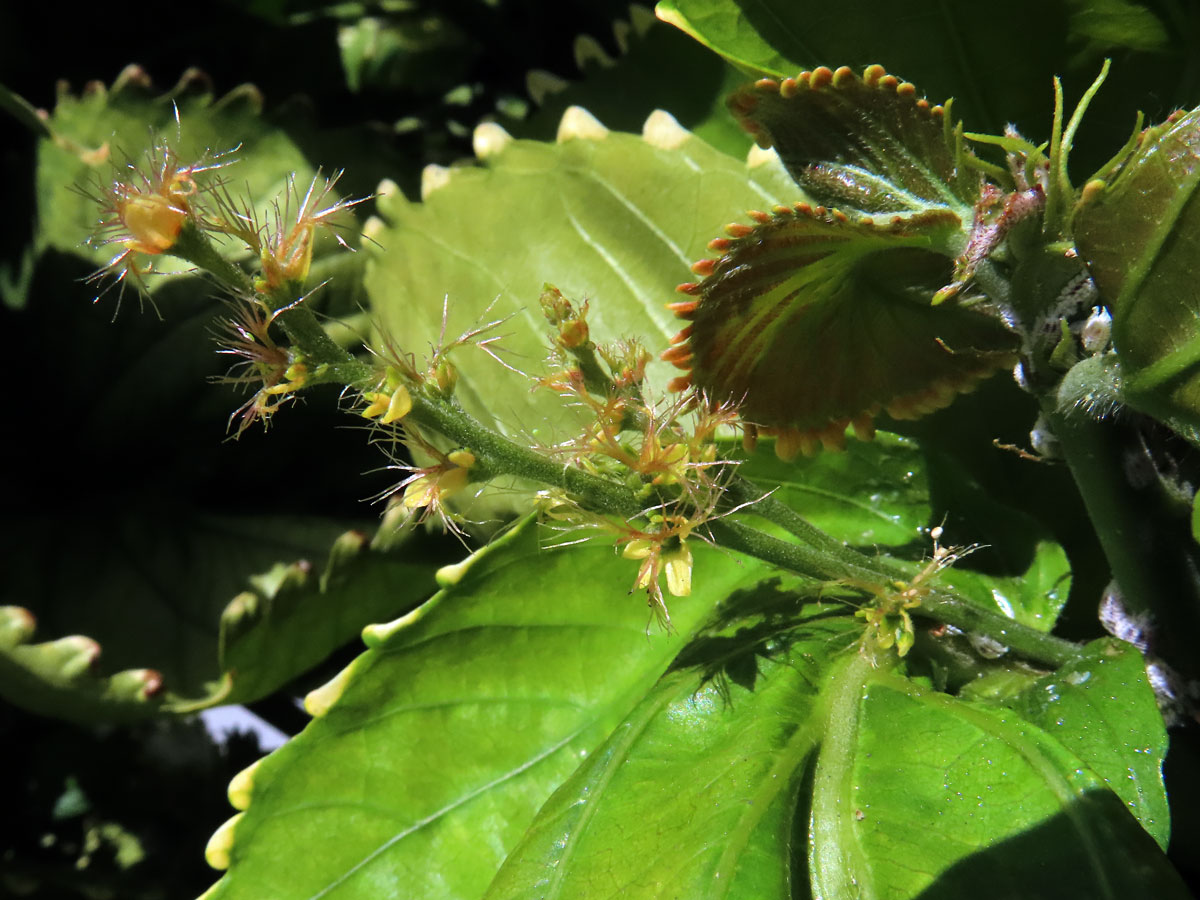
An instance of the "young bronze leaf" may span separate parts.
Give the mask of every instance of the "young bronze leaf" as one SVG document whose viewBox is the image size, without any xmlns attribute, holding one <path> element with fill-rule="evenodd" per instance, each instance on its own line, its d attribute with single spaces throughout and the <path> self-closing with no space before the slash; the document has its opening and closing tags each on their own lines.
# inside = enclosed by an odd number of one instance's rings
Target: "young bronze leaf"
<svg viewBox="0 0 1200 900">
<path fill-rule="evenodd" d="M 682 285 L 678 289 L 699 299 L 674 305 L 679 316 L 694 320 L 675 339 L 663 358 L 691 371 L 673 386 L 695 385 L 715 401 L 736 401 L 745 420 L 780 436 L 775 451 L 785 459 L 816 452 L 820 445 L 842 447 L 846 426 L 852 422 L 859 437 L 871 437 L 871 418 L 882 409 L 895 418 L 913 418 L 940 408 L 1014 358 L 1015 338 L 994 319 L 960 306 L 930 306 L 930 297 L 948 278 L 953 245 L 961 240 L 960 220 L 945 209 L 894 217 L 882 225 L 867 217 L 853 222 L 840 212 L 799 203 L 792 207 L 776 207 L 773 215 L 751 212 L 758 225 L 728 225 L 729 239 L 717 239 L 709 247 L 726 251 L 719 260 L 700 260 L 692 270 L 706 276 L 702 282 Z"/>
<path fill-rule="evenodd" d="M 792 177 L 817 202 L 874 213 L 917 211 L 939 206 L 953 209 L 963 220 L 969 220 L 972 207 L 978 199 L 982 182 L 980 172 L 964 164 L 964 149 L 943 108 L 919 97 L 914 85 L 887 74 L 880 65 L 867 66 L 861 78 L 844 66 L 835 71 L 822 67 L 779 81 L 765 78 L 738 91 L 729 100 L 730 109 L 761 146 L 775 148 Z"/>
<path fill-rule="evenodd" d="M 1173 116 L 1164 124 L 1144 132 L 1134 153 L 1107 183 L 1096 180 L 1085 186 L 1075 220 L 1076 244 L 1113 316 L 1113 341 L 1126 377 L 1126 399 L 1134 406 L 1154 415 L 1193 425 L 1200 424 L 1200 333 L 1197 329 L 1196 282 L 1200 266 L 1200 109 Z"/>
</svg>

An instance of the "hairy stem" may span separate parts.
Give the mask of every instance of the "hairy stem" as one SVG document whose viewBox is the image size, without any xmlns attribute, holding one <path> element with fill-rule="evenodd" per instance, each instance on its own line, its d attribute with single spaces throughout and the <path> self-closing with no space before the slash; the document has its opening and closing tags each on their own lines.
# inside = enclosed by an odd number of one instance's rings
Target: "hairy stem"
<svg viewBox="0 0 1200 900">
<path fill-rule="evenodd" d="M 169 250 L 170 254 L 193 264 L 213 277 L 232 294 L 239 296 L 250 296 L 254 294 L 253 282 L 249 275 L 241 268 L 223 257 L 201 228 L 193 222 L 187 221 L 181 230 L 174 244 Z"/>
<path fill-rule="evenodd" d="M 625 485 L 558 462 L 483 425 L 452 400 L 415 389 L 406 421 L 441 434 L 476 456 L 473 474 L 480 479 L 504 474 L 563 489 L 587 511 L 629 519 L 643 515 L 648 507 L 644 496 Z M 754 513 L 785 528 L 804 543 L 786 542 L 739 522 L 719 517 L 708 522 L 709 532 L 718 544 L 802 576 L 820 580 L 887 583 L 897 575 L 886 566 L 852 549 L 819 529 L 772 496 L 763 497 L 759 489 L 746 479 L 735 478 L 729 486 L 731 507 L 752 504 Z M 984 633 L 1034 661 L 1057 665 L 1069 658 L 1075 646 L 943 592 L 934 591 L 921 604 L 922 613 L 960 628 Z M 286 331 L 307 359 L 327 367 L 351 387 L 369 388 L 374 370 L 329 339 L 311 311 L 301 305 L 288 309 Z"/>
</svg>

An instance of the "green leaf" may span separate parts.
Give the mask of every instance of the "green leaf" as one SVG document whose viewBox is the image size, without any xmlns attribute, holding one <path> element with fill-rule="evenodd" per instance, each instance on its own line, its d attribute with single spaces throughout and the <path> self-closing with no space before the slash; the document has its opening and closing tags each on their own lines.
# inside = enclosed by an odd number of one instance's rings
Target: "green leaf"
<svg viewBox="0 0 1200 900">
<path fill-rule="evenodd" d="M 748 166 L 688 134 L 664 113 L 650 117 L 642 137 L 607 131 L 581 109 L 573 108 L 564 116 L 554 145 L 513 139 L 495 125 L 482 125 L 474 137 L 483 166 L 426 170 L 423 203 L 410 203 L 396 192 L 380 197 L 379 208 L 389 223 L 370 233 L 383 252 L 374 252 L 366 281 L 380 332 L 377 349 L 386 353 L 391 346 L 415 353 L 442 342 L 441 297 L 447 297 L 446 340 L 493 320 L 510 317 L 500 329 L 504 358 L 517 368 L 535 373 L 546 353 L 547 329 L 537 303 L 546 281 L 571 297 L 591 299 L 591 339 L 604 342 L 634 335 L 652 349 L 676 330 L 665 304 L 678 298 L 673 289 L 704 244 L 706 222 L 718 223 L 751 205 L 770 203 L 795 191 L 777 162 Z M 571 420 L 556 397 L 530 393 L 528 377 L 503 368 L 482 352 L 458 351 L 453 358 L 459 372 L 458 397 L 473 414 L 508 431 L 519 430 L 544 443 L 562 440 Z M 665 362 L 650 364 L 649 379 L 661 392 L 670 371 Z"/>
<path fill-rule="evenodd" d="M 779 0 L 665 0 L 656 6 L 659 16 L 755 75 L 792 76 L 803 70 L 846 65 L 856 69 L 880 63 L 939 98 L 956 97 L 960 113 L 979 130 L 999 134 L 1010 121 L 1023 131 L 1048 135 L 1053 75 L 1065 76 L 1068 90 L 1080 90 L 1090 83 L 1105 54 L 1124 63 L 1106 91 L 1107 118 L 1098 114 L 1088 130 L 1103 137 L 1092 158 L 1098 166 L 1107 152 L 1104 143 L 1120 142 L 1139 104 L 1144 103 L 1147 83 L 1161 85 L 1180 102 L 1195 93 L 1196 77 L 1185 65 L 1197 48 L 1195 11 L 1175 7 L 1157 12 L 1157 5 L 1112 0 L 1019 0 L 1006 6 L 1001 19 L 990 5 L 914 0 L 900 7 L 885 0 L 870 0 L 850 6 Z M 993 66 L 1001 22 L 1038 23 L 1021 32 L 1019 65 Z"/>
<path fill-rule="evenodd" d="M 763 37 L 747 15 L 737 4 L 709 2 L 677 2 L 673 0 L 660 0 L 656 7 L 658 17 L 682 30 L 705 46 L 721 55 L 750 74 L 759 75 L 788 75 L 796 67 Z"/>
<path fill-rule="evenodd" d="M 941 578 L 944 584 L 984 608 L 998 611 L 1024 625 L 1047 632 L 1053 628 L 1070 592 L 1071 569 L 1065 552 L 1059 544 L 1044 540 L 1036 544 L 1032 563 L 1023 575 L 1008 577 L 988 575 L 959 567 L 947 570 Z"/>
<path fill-rule="evenodd" d="M 793 874 L 788 871 L 793 854 L 800 852 L 794 822 L 805 766 L 820 740 L 818 684 L 832 657 L 845 651 L 855 631 L 852 622 L 810 603 L 796 631 L 782 636 L 787 650 L 769 655 L 751 642 L 732 638 L 715 681 L 690 669 L 675 669 L 653 687 L 602 747 L 590 757 L 544 807 L 488 891 L 487 900 L 613 897 L 788 897 Z"/>
<path fill-rule="evenodd" d="M 1148 890 L 1156 896 L 1185 897 L 1186 892 L 1158 849 L 1093 772 L 1054 738 L 1018 718 L 927 690 L 914 681 L 886 672 L 846 645 L 854 632 L 852 622 L 813 605 L 786 629 L 776 624 L 773 634 L 728 631 L 721 655 L 699 671 L 681 667 L 666 675 L 613 733 L 546 804 L 485 895 L 486 899 L 625 897 L 754 898 L 808 895 L 831 898 L 999 898 L 1016 896 L 1121 897 Z"/>
<path fill-rule="evenodd" d="M 27 609 L 14 606 L 0 606 L 0 691 L 6 699 L 26 709 L 76 721 L 130 721 L 154 714 L 163 700 L 161 675 L 152 669 L 128 669 L 108 676 L 97 672 L 96 664 L 101 652 L 100 645 L 89 637 L 74 635 L 36 644 L 28 643 L 35 631 L 36 619 Z"/>
<path fill-rule="evenodd" d="M 433 571 L 440 554 L 425 540 L 410 534 L 407 544 L 384 551 L 373 549 L 362 532 L 354 531 L 341 535 L 332 546 L 325 569 L 318 577 L 307 562 L 279 565 L 253 580 L 255 589 L 242 592 L 230 602 L 220 617 L 220 669 L 229 682 L 229 692 L 221 702 L 248 702 L 262 698 L 313 667 L 354 636 L 367 624 L 412 608 L 434 591 Z"/>
<path fill-rule="evenodd" d="M 246 812 L 212 838 L 208 859 L 231 869 L 207 897 L 306 897 L 334 889 L 346 896 L 376 896 L 382 884 L 400 885 L 412 896 L 478 898 L 545 798 L 599 745 L 661 675 L 688 637 L 730 593 L 761 578 L 762 569 L 698 546 L 695 553 L 694 594 L 671 602 L 675 634 L 649 630 L 651 618 L 640 600 L 627 596 L 637 564 L 620 558 L 605 541 L 562 550 L 540 546 L 554 537 L 526 524 L 441 576 L 449 586 L 414 614 L 365 632 L 368 649 L 328 685 L 310 694 L 305 704 L 316 717 L 303 733 L 231 784 L 231 800 Z"/>
<path fill-rule="evenodd" d="M 208 694 L 207 684 L 218 679 L 217 628 L 221 608 L 246 584 L 246 577 L 276 561 L 323 552 L 345 524 L 314 518 L 217 515 L 186 509 L 143 506 L 132 496 L 124 509 L 92 513 L 79 510 L 69 523 L 42 516 L 40 534 L 87 535 L 63 551 L 52 538 L 33 542 L 26 535 L 16 544 L 23 552 L 8 555 L 2 602 L 29 608 L 45 638 L 84 633 L 99 658 L 94 664 L 99 673 L 135 668 L 155 669 L 162 689 L 178 698 L 194 698 Z M 70 667 L 50 643 L 22 647 L 19 654 L 44 676 L 67 685 L 49 666 Z M 38 704 L 17 682 L 0 681 L 0 692 L 13 701 L 42 713 L 72 716 L 71 710 Z M 34 665 L 31 658 L 36 652 L 47 661 Z"/>
<path fill-rule="evenodd" d="M 1165 851 L 1170 833 L 1170 818 L 1162 770 L 1168 742 L 1161 713 L 1146 677 L 1146 660 L 1138 649 L 1110 638 L 1090 643 L 1076 659 L 1029 687 L 1012 705 L 1016 711 L 1051 734 L 1089 766 L 1123 801 L 1150 834 Z"/>
<path fill-rule="evenodd" d="M 717 260 L 702 260 L 692 268 L 705 279 L 685 289 L 700 299 L 695 307 L 679 313 L 694 322 L 681 336 L 687 340 L 671 351 L 681 365 L 691 366 L 690 381 L 715 399 L 736 401 L 743 417 L 780 435 L 775 448 L 784 459 L 814 452 L 820 445 L 841 446 L 848 423 L 862 436 L 870 435 L 872 416 L 884 408 L 893 418 L 914 418 L 949 404 L 954 396 L 1011 362 L 1015 339 L 998 321 L 962 306 L 932 306 L 929 299 L 949 277 L 949 256 L 961 237 L 961 220 L 951 210 L 933 210 L 879 223 L 870 218 L 851 220 L 841 213 L 799 203 L 792 207 L 776 207 L 773 215 L 756 214 L 757 226 L 729 225 L 730 239 L 719 239 L 710 246 L 725 253 Z"/>
<path fill-rule="evenodd" d="M 6 606 L 11 638 L 0 650 L 0 695 L 31 711 L 79 721 L 129 720 L 158 711 L 258 700 L 313 666 L 357 634 L 365 623 L 410 609 L 431 592 L 438 555 L 419 539 L 402 551 L 381 552 L 370 549 L 362 532 L 349 532 L 334 540 L 324 571 L 314 574 L 308 559 L 282 564 L 255 578 L 249 577 L 280 559 L 324 554 L 341 523 L 333 520 L 187 514 L 177 510 L 170 529 L 143 509 L 108 515 L 102 524 L 80 517 L 75 526 L 93 536 L 71 555 L 73 577 L 60 577 L 51 584 L 46 572 L 48 547 L 9 565 L 3 596 L 6 602 L 23 601 L 35 611 Z M 37 644 L 30 643 L 35 612 L 49 634 L 82 633 Z"/>
<path fill-rule="evenodd" d="M 730 97 L 729 106 L 744 128 L 754 135 L 760 146 L 775 148 L 792 176 L 809 197 L 826 205 L 872 213 L 909 213 L 949 208 L 963 222 L 969 221 L 981 195 L 982 175 L 967 164 L 962 138 L 942 107 L 919 97 L 915 86 L 887 73 L 881 65 L 871 65 L 859 76 L 845 66 L 833 71 L 825 67 L 781 81 L 765 79 L 743 88 Z"/>
<path fill-rule="evenodd" d="M 387 18 L 368 16 L 338 26 L 337 41 L 347 85 L 352 92 L 369 91 L 397 91 L 405 89 L 422 93 L 444 92 L 469 75 L 468 38 L 449 19 L 417 9 L 396 11 Z"/>
<path fill-rule="evenodd" d="M 1074 220 L 1077 245 L 1113 318 L 1113 342 L 1120 360 L 1126 401 L 1136 408 L 1161 418 L 1176 419 L 1184 429 L 1200 426 L 1200 334 L 1196 327 L 1196 307 L 1191 289 L 1200 273 L 1200 166 L 1196 152 L 1200 142 L 1200 109 L 1143 132 L 1139 145 L 1113 176 L 1086 185 Z"/>
<path fill-rule="evenodd" d="M 914 441 L 881 431 L 872 442 L 850 441 L 844 453 L 828 453 L 784 463 L 776 454 L 759 451 L 739 467 L 739 473 L 760 485 L 825 532 L 854 546 L 902 547 L 914 542 L 931 517 L 923 454 Z"/>
<path fill-rule="evenodd" d="M 814 774 L 813 839 L 817 846 L 812 869 L 815 895 L 838 897 L 857 896 L 854 881 L 884 898 L 994 898 L 1048 894 L 1079 898 L 1143 896 L 1184 897 L 1188 894 L 1166 859 L 1099 777 L 1059 741 L 1027 722 L 924 689 L 893 674 L 868 675 L 865 693 L 852 663 L 834 676 L 830 710 L 838 732 L 851 731 L 855 739 L 843 741 L 850 755 L 836 754 L 840 743 L 827 740 Z"/>
</svg>

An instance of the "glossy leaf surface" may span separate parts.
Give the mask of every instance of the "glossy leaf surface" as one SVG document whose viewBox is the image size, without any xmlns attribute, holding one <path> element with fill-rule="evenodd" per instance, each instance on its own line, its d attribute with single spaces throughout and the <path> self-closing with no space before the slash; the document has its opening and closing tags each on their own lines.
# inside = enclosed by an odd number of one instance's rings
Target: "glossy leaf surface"
<svg viewBox="0 0 1200 900">
<path fill-rule="evenodd" d="M 664 345 L 675 327 L 665 304 L 677 299 L 674 288 L 707 239 L 700 222 L 718 223 L 751 206 L 774 203 L 794 194 L 794 186 L 777 162 L 748 167 L 682 130 L 668 115 L 655 114 L 640 137 L 608 131 L 577 107 L 564 115 L 556 144 L 514 140 L 494 126 L 482 126 L 475 135 L 483 166 L 426 171 L 425 202 L 412 203 L 393 193 L 378 203 L 389 223 L 371 234 L 385 252 L 375 255 L 366 282 L 379 323 L 381 351 L 387 343 L 417 351 L 440 342 L 442 298 L 447 300 L 446 340 L 492 320 L 513 317 L 497 329 L 504 358 L 515 367 L 539 375 L 549 333 L 537 302 L 546 281 L 574 299 L 591 299 L 588 321 L 593 341 L 609 341 L 636 334 L 650 349 Z M 466 347 L 452 357 L 459 370 L 458 397 L 471 412 L 510 431 L 519 429 L 542 441 L 562 440 L 571 420 L 556 397 L 530 393 L 528 378 L 505 369 L 481 352 Z M 669 367 L 657 362 L 650 367 L 650 383 L 663 393 Z M 431 300 L 429 285 L 439 286 Z"/>
<path fill-rule="evenodd" d="M 876 896 L 900 898 L 1007 897 L 1047 891 L 1062 897 L 1123 897 L 1147 891 L 1156 896 L 1183 897 L 1187 893 L 1150 839 L 1094 772 L 1054 737 L 1012 715 L 1007 716 L 927 690 L 894 675 L 869 676 L 865 694 L 850 676 L 854 667 L 846 667 L 834 704 L 846 701 L 845 713 L 858 721 L 839 717 L 837 729 L 857 730 L 851 758 L 822 754 L 815 777 L 813 886 L 815 896 L 854 897 L 854 880 L 871 885 Z M 832 841 L 833 848 L 822 849 L 822 839 Z"/>
<path fill-rule="evenodd" d="M 1024 625 L 1048 632 L 1053 628 L 1070 592 L 1071 572 L 1066 554 L 1057 543 L 1043 540 L 1036 543 L 1033 559 L 1027 571 L 1019 576 L 1001 577 L 979 573 L 960 567 L 944 572 L 943 583 L 986 608 L 996 610 Z"/>
<path fill-rule="evenodd" d="M 543 801 L 605 738 L 654 683 L 691 634 L 733 590 L 757 582 L 763 569 L 698 547 L 695 557 L 695 593 L 670 604 L 676 634 L 648 630 L 650 618 L 641 599 L 627 595 L 637 567 L 602 543 L 556 551 L 539 546 L 556 536 L 528 526 L 492 544 L 446 577 L 456 582 L 410 616 L 365 632 L 369 649 L 331 683 L 310 695 L 305 705 L 319 717 L 301 734 L 230 789 L 244 816 L 210 845 L 210 860 L 232 864 L 210 897 L 309 897 L 319 893 L 353 898 L 398 889 L 417 897 L 478 898 Z"/>
<path fill-rule="evenodd" d="M 804 853 L 795 821 L 807 801 L 799 796 L 805 768 L 822 737 L 817 686 L 830 661 L 853 640 L 854 626 L 844 618 L 823 619 L 820 610 L 810 607 L 807 623 L 779 640 L 775 658 L 744 638 L 727 637 L 720 657 L 706 660 L 715 671 L 711 680 L 691 669 L 676 670 L 660 680 L 606 742 L 545 805 L 485 897 L 489 900 L 628 897 L 785 897 L 796 874 L 789 871 L 792 855 Z"/>
<path fill-rule="evenodd" d="M 1087 764 L 1120 797 L 1150 835 L 1165 849 L 1171 829 L 1163 781 L 1162 766 L 1167 750 L 1167 734 L 1157 706 L 1147 701 L 1153 695 L 1146 679 L 1145 659 L 1139 651 L 1127 644 L 1107 639 L 1090 643 L 1076 659 L 1031 686 L 1012 705 L 1016 711 L 1051 734 Z"/>
<path fill-rule="evenodd" d="M 712 682 L 702 671 L 678 669 L 665 677 L 608 740 L 547 803 L 486 894 L 487 900 L 574 897 L 656 898 L 673 891 L 688 897 L 758 898 L 782 896 L 911 898 L 1004 897 L 1051 891 L 1062 897 L 1121 897 L 1146 885 L 1170 898 L 1187 895 L 1152 843 L 1095 774 L 1054 738 L 1018 718 L 932 692 L 903 677 L 874 667 L 846 643 L 854 631 L 847 620 L 811 609 L 790 632 L 777 632 L 756 646 L 753 628 L 727 635 Z M 1136 703 L 1143 712 L 1154 707 L 1144 695 Z"/>
<path fill-rule="evenodd" d="M 931 514 L 924 457 L 916 442 L 882 431 L 871 442 L 849 441 L 844 453 L 823 454 L 786 463 L 762 447 L 740 467 L 739 472 L 761 486 L 828 534 L 859 547 L 903 547 L 919 540 L 920 530 L 928 526 Z"/>
</svg>

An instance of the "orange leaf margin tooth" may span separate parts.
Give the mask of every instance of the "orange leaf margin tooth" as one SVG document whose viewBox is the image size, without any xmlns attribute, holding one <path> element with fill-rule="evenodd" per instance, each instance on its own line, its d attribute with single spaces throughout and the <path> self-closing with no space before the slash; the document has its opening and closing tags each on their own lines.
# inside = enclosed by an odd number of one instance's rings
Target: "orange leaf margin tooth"
<svg viewBox="0 0 1200 900">
<path fill-rule="evenodd" d="M 675 344 L 681 344 L 690 338 L 694 328 L 694 325 L 688 325 L 671 338 L 670 339 L 670 343 Z"/>
<path fill-rule="evenodd" d="M 690 346 L 684 345 L 678 345 L 670 348 L 664 351 L 659 355 L 661 359 L 679 368 L 685 369 L 690 368 L 693 356 Z"/>
<path fill-rule="evenodd" d="M 759 431 L 757 426 L 752 423 L 744 423 L 742 443 L 743 449 L 748 453 L 753 453 L 757 446 Z"/>
<path fill-rule="evenodd" d="M 770 214 L 760 210 L 748 210 L 746 214 L 750 218 L 761 224 L 767 224 L 771 219 Z"/>
<path fill-rule="evenodd" d="M 712 274 L 716 264 L 716 260 L 712 259 L 702 259 L 693 263 L 690 268 L 693 273 L 706 277 Z"/>
<path fill-rule="evenodd" d="M 666 308 L 680 318 L 685 319 L 691 319 L 694 315 L 700 301 L 693 300 L 691 301 L 683 301 L 666 304 Z"/>
<path fill-rule="evenodd" d="M 810 79 L 810 87 L 814 89 L 822 88 L 832 84 L 834 77 L 833 71 L 827 67 L 821 66 L 812 71 Z"/>
<path fill-rule="evenodd" d="M 843 452 L 846 447 L 846 429 L 849 423 L 848 419 L 840 419 L 832 422 L 824 428 L 814 433 L 825 449 L 834 452 Z"/>
<path fill-rule="evenodd" d="M 730 223 L 725 226 L 724 230 L 730 237 L 737 238 L 745 237 L 753 232 L 753 227 L 742 223 Z"/>
<path fill-rule="evenodd" d="M 732 240 L 728 238 L 715 238 L 707 244 L 708 249 L 721 252 L 727 251 L 732 245 Z"/>
<path fill-rule="evenodd" d="M 874 439 L 876 431 L 872 416 L 868 414 L 862 414 L 851 419 L 851 424 L 856 438 L 862 441 L 870 441 Z"/>
<path fill-rule="evenodd" d="M 668 390 L 673 393 L 681 392 L 690 388 L 692 384 L 692 375 L 686 374 L 672 378 L 668 384 Z"/>
<path fill-rule="evenodd" d="M 677 292 L 691 295 L 698 294 L 701 289 L 701 285 L 698 283 L 688 282 L 677 285 L 676 290 Z"/>
</svg>

